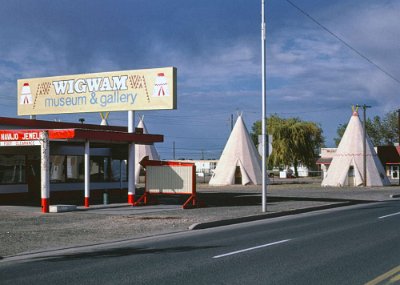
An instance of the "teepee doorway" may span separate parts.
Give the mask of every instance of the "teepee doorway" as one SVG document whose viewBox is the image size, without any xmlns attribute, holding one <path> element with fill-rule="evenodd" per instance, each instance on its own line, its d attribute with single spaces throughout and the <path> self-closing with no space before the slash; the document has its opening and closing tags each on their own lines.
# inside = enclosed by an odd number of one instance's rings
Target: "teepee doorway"
<svg viewBox="0 0 400 285">
<path fill-rule="evenodd" d="M 236 166 L 235 173 L 235 184 L 242 184 L 242 176 L 240 166 Z"/>
<path fill-rule="evenodd" d="M 352 166 L 350 166 L 348 172 L 348 176 L 347 178 L 348 182 L 348 186 L 350 187 L 354 187 L 355 185 L 355 178 L 354 167 Z"/>
</svg>

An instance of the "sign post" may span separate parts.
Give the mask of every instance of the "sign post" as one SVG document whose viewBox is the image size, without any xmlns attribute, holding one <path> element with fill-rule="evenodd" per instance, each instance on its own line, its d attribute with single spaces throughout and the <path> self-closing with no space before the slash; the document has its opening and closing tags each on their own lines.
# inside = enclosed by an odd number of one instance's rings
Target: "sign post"
<svg viewBox="0 0 400 285">
<path fill-rule="evenodd" d="M 89 207 L 90 203 L 89 204 L 90 198 L 90 143 L 88 140 L 85 142 L 84 151 L 84 164 L 85 178 L 84 185 L 85 189 L 84 190 L 85 194 L 84 201 L 84 205 L 85 207 Z"/>
<path fill-rule="evenodd" d="M 128 203 L 132 205 L 134 205 L 135 201 L 135 189 L 136 185 L 135 176 L 135 144 L 130 142 L 128 152 Z M 128 133 L 133 133 L 134 131 L 135 119 L 134 115 L 134 111 L 128 111 Z"/>
<path fill-rule="evenodd" d="M 49 160 L 50 162 L 49 155 L 49 141 L 48 132 L 44 131 L 40 133 L 41 158 L 41 209 L 43 213 L 48 213 L 49 211 L 49 203 L 50 189 Z"/>
</svg>

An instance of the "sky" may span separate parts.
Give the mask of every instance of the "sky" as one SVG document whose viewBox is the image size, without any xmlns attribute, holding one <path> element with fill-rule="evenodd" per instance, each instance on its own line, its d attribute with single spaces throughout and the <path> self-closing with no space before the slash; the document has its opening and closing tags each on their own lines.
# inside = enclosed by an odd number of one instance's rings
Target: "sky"
<svg viewBox="0 0 400 285">
<path fill-rule="evenodd" d="M 17 79 L 163 67 L 177 67 L 177 110 L 136 111 L 136 123 L 142 115 L 149 133 L 164 134 L 164 143 L 157 143 L 156 147 L 162 159 L 181 158 L 219 158 L 231 131 L 231 119 L 242 113 L 249 132 L 254 122 L 261 119 L 261 0 L 66 0 L 1 0 L 0 19 L 0 96 L 1 116 L 17 117 Z M 400 0 L 265 0 L 267 34 L 266 39 L 266 57 L 267 81 L 266 104 L 267 115 L 276 114 L 284 118 L 295 117 L 321 125 L 326 147 L 333 147 L 338 125 L 347 123 L 351 115 L 351 105 L 364 104 L 371 106 L 367 111 L 367 117 L 380 116 L 400 108 L 400 28 Z M 38 119 L 77 122 L 79 118 L 85 118 L 85 122 L 99 124 L 102 120 L 97 112 L 65 115 L 39 115 Z M 110 125 L 127 126 L 127 112 L 111 112 L 108 121 Z"/>
</svg>

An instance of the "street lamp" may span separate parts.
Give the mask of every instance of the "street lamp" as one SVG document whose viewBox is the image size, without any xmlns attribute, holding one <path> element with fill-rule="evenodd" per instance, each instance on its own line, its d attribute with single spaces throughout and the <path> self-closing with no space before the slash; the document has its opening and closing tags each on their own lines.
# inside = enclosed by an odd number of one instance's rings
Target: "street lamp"
<svg viewBox="0 0 400 285">
<path fill-rule="evenodd" d="M 265 0 L 261 0 L 261 21 L 262 19 L 261 28 L 261 34 L 262 56 L 262 121 L 261 119 L 262 125 L 261 130 L 262 140 L 261 145 L 262 143 L 262 213 L 267 211 L 267 186 L 266 163 L 267 150 L 266 129 L 266 35 L 265 12 Z"/>
</svg>

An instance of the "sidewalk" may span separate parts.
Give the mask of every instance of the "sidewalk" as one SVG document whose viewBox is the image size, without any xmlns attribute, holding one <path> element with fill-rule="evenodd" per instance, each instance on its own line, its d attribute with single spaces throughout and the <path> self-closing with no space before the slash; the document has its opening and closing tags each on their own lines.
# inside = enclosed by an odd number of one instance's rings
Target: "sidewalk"
<svg viewBox="0 0 400 285">
<path fill-rule="evenodd" d="M 6 206 L 0 206 L 0 257 L 13 256 L 25 252 L 61 248 L 98 243 L 114 240 L 130 239 L 195 229 L 266 218 L 297 213 L 325 208 L 376 201 L 393 200 L 390 195 L 400 195 L 400 186 L 380 188 L 322 188 L 317 184 L 284 184 L 282 185 L 269 185 L 267 199 L 267 213 L 261 212 L 261 186 L 245 186 L 211 187 L 204 185 L 198 185 L 198 196 L 208 207 L 185 210 L 181 209 L 182 201 L 178 198 L 168 198 L 160 200 L 161 204 L 153 206 L 132 207 L 127 204 L 95 205 L 87 209 L 80 207 L 75 212 L 41 214 L 39 207 Z"/>
</svg>

